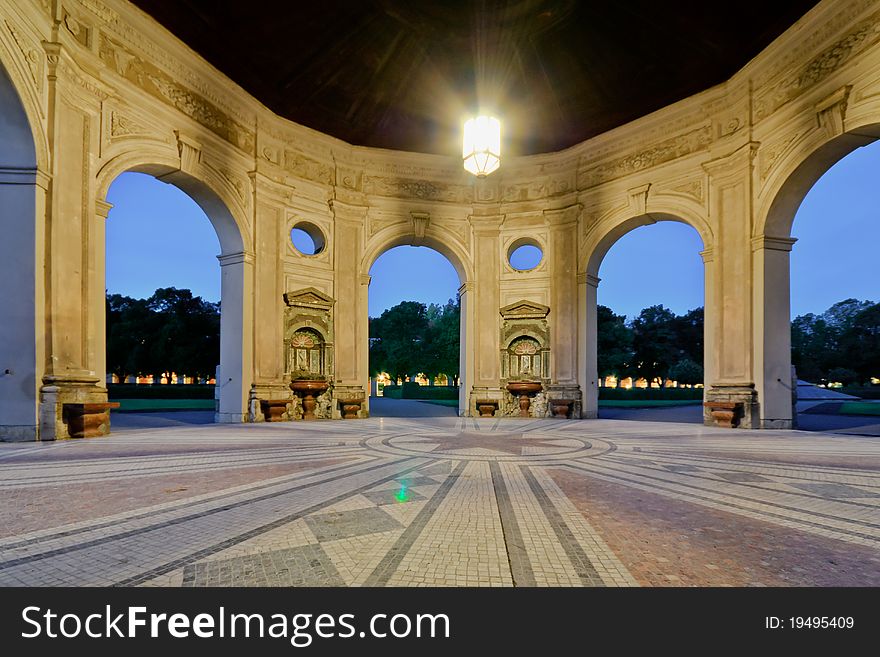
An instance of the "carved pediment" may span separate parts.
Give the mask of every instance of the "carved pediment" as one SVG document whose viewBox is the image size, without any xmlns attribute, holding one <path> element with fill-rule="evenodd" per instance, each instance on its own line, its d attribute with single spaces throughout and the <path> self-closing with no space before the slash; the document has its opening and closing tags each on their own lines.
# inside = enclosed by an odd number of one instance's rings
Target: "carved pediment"
<svg viewBox="0 0 880 657">
<path fill-rule="evenodd" d="M 521 300 L 500 308 L 500 313 L 504 319 L 545 319 L 550 310 L 548 306 L 527 300 Z"/>
<path fill-rule="evenodd" d="M 310 287 L 294 291 L 285 292 L 283 296 L 286 304 L 291 307 L 296 306 L 314 309 L 329 311 L 335 302 L 333 298 L 313 287 Z"/>
</svg>

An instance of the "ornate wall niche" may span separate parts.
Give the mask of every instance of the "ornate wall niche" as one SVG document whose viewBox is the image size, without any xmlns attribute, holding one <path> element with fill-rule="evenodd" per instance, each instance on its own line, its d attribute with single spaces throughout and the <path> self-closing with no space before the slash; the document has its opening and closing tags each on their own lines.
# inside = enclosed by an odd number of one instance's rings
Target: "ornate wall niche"
<svg viewBox="0 0 880 657">
<path fill-rule="evenodd" d="M 334 369 L 332 308 L 335 302 L 332 298 L 314 288 L 305 288 L 299 290 L 285 293 L 284 333 L 285 377 L 289 378 L 294 371 L 304 370 L 331 380 Z"/>
<path fill-rule="evenodd" d="M 550 310 L 548 306 L 525 300 L 521 300 L 500 308 L 502 319 L 501 336 L 501 376 L 505 382 L 513 378 L 540 380 L 550 380 L 550 332 L 547 317 Z"/>
</svg>

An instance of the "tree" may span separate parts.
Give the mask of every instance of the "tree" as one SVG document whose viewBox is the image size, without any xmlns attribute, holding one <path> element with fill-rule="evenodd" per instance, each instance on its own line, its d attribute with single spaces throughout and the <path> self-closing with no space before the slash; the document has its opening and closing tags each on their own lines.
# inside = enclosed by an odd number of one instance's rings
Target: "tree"
<svg viewBox="0 0 880 657">
<path fill-rule="evenodd" d="M 844 358 L 844 362 L 850 364 L 856 374 L 856 380 L 863 384 L 868 383 L 872 377 L 880 376 L 880 303 L 867 305 L 854 316 L 850 325 L 842 334 L 839 341 L 840 351 Z"/>
<path fill-rule="evenodd" d="M 405 301 L 384 311 L 381 316 L 370 321 L 370 368 L 372 372 L 387 371 L 393 380 L 410 375 L 418 374 L 425 361 L 423 346 L 428 329 L 427 308 L 422 302 Z M 381 361 L 382 367 L 377 367 Z"/>
<path fill-rule="evenodd" d="M 691 385 L 703 383 L 704 372 L 702 366 L 695 362 L 689 358 L 685 358 L 676 363 L 669 371 L 668 377 L 680 384 Z"/>
<path fill-rule="evenodd" d="M 443 306 L 432 304 L 428 306 L 426 314 L 428 322 L 428 327 L 423 351 L 424 363 L 422 370 L 426 375 L 432 386 L 435 377 L 440 374 L 444 374 L 457 385 L 459 374 L 460 350 L 460 299 L 450 300 Z"/>
<path fill-rule="evenodd" d="M 670 367 L 680 358 L 675 331 L 675 314 L 661 305 L 655 305 L 642 310 L 632 323 L 634 356 L 633 360 L 639 375 L 645 378 L 649 383 L 658 378 L 662 387 L 666 380 Z"/>
<path fill-rule="evenodd" d="M 107 295 L 107 355 L 108 369 L 123 380 L 130 374 L 151 374 L 158 380 L 163 375 L 170 378 L 172 373 L 210 378 L 219 360 L 220 305 L 193 296 L 191 291 L 172 288 L 159 288 L 149 299 L 140 300 L 118 295 Z"/>
<path fill-rule="evenodd" d="M 608 376 L 616 376 L 619 385 L 620 380 L 626 373 L 632 360 L 633 332 L 625 323 L 626 317 L 622 315 L 617 315 L 608 307 L 599 304 L 597 308 L 597 354 L 598 376 L 603 379 Z"/>
<path fill-rule="evenodd" d="M 673 323 L 673 330 L 676 336 L 675 343 L 679 353 L 683 359 L 689 360 L 702 368 L 704 353 L 704 308 L 700 307 L 689 311 L 685 314 L 674 318 Z"/>
</svg>

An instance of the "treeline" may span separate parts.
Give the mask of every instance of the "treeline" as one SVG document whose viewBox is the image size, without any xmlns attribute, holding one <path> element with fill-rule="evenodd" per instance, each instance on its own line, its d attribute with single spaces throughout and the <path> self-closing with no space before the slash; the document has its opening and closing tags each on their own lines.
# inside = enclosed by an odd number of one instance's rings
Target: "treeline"
<svg viewBox="0 0 880 657">
<path fill-rule="evenodd" d="M 172 373 L 203 379 L 212 378 L 219 360 L 220 344 L 220 304 L 207 301 L 193 296 L 190 290 L 170 287 L 157 289 L 148 299 L 137 299 L 117 294 L 107 294 L 106 301 L 107 370 L 124 382 L 129 375 L 153 375 L 157 382 L 163 375 L 169 379 Z"/>
<path fill-rule="evenodd" d="M 799 378 L 815 383 L 870 384 L 871 377 L 880 377 L 880 303 L 848 299 L 837 303 L 821 314 L 808 314 L 799 316 L 792 321 L 792 360 Z"/>
<path fill-rule="evenodd" d="M 406 301 L 386 310 L 378 317 L 369 319 L 369 334 L 370 338 L 369 355 L 370 372 L 372 376 L 384 372 L 389 374 L 394 381 L 423 373 L 432 382 L 437 375 L 444 374 L 457 386 L 459 377 L 460 313 L 460 300 L 450 300 L 445 305 L 427 304 L 413 301 Z"/>
<path fill-rule="evenodd" d="M 643 309 L 633 320 L 627 322 L 625 315 L 617 315 L 608 307 L 599 305 L 597 309 L 598 375 L 602 379 L 608 376 L 616 376 L 619 385 L 620 380 L 630 377 L 634 379 L 645 378 L 649 383 L 656 381 L 663 387 L 667 379 L 676 381 L 680 384 L 698 384 L 703 382 L 703 337 L 704 309 L 699 307 L 680 316 L 660 304 Z"/>
</svg>

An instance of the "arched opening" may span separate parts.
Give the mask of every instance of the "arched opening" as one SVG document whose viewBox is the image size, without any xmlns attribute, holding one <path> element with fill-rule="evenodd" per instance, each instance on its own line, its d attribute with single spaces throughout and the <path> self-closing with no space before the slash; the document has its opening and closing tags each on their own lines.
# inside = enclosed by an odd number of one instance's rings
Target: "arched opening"
<svg viewBox="0 0 880 657">
<path fill-rule="evenodd" d="M 179 171 L 153 166 L 139 166 L 116 176 L 105 195 L 111 207 L 106 228 L 107 356 L 106 367 L 111 399 L 117 391 L 125 408 L 187 409 L 187 414 L 176 413 L 169 422 L 242 422 L 246 416 L 246 355 L 243 337 L 245 268 L 248 263 L 239 229 L 227 206 L 207 185 Z M 114 414 L 118 426 L 138 426 L 137 421 Z M 148 423 L 156 427 L 156 415 Z"/>
<path fill-rule="evenodd" d="M 3 307 L 3 319 L 0 323 L 0 440 L 36 440 L 38 436 L 38 393 L 43 370 L 42 326 L 37 325 L 37 308 L 43 307 L 42 284 L 37 278 L 36 258 L 41 244 L 40 230 L 37 215 L 44 191 L 38 186 L 37 162 L 33 135 L 22 103 L 7 73 L 0 64 L 0 201 L 3 235 L 0 245 L 0 301 Z"/>
<path fill-rule="evenodd" d="M 764 229 L 764 242 L 781 242 L 785 248 L 765 251 L 759 289 L 763 296 L 758 311 L 764 313 L 763 333 L 756 342 L 756 357 L 763 386 L 762 427 L 793 427 L 808 430 L 876 433 L 876 414 L 880 407 L 871 400 L 880 396 L 880 277 L 877 267 L 877 245 L 880 241 L 880 217 L 875 200 L 876 175 L 880 167 L 880 143 L 874 141 L 877 127 L 861 128 L 858 134 L 844 134 L 818 148 L 794 169 L 773 200 Z"/>
<path fill-rule="evenodd" d="M 459 292 L 463 282 L 451 258 L 432 248 L 400 245 L 384 249 L 370 265 L 370 283 L 368 297 L 371 414 L 375 416 L 429 416 L 456 415 L 465 411 L 467 398 L 465 364 L 465 316 L 468 300 Z"/>
<path fill-rule="evenodd" d="M 587 381 L 595 383 L 592 400 L 587 400 L 588 417 L 653 421 L 702 422 L 705 351 L 705 324 L 704 320 L 705 276 L 702 255 L 705 240 L 695 228 L 670 214 L 629 219 L 616 225 L 598 243 L 589 260 L 586 288 L 587 304 Z"/>
</svg>

